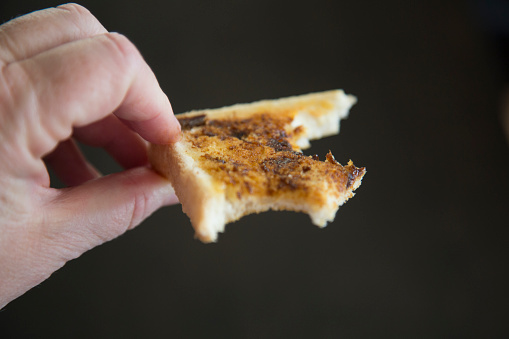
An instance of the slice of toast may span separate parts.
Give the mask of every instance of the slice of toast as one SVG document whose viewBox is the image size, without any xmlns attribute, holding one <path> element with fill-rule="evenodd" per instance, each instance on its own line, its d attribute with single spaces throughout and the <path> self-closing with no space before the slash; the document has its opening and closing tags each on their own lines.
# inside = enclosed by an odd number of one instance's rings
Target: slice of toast
<svg viewBox="0 0 509 339">
<path fill-rule="evenodd" d="M 351 161 L 345 166 L 340 165 L 329 152 L 323 162 L 316 156 L 306 156 L 299 149 L 309 147 L 309 140 L 339 133 L 339 120 L 346 118 L 350 108 L 356 101 L 355 96 L 347 95 L 341 90 L 330 91 L 274 100 L 267 100 L 215 109 L 199 110 L 177 115 L 182 127 L 182 140 L 169 146 L 150 145 L 149 158 L 154 169 L 170 180 L 186 214 L 190 217 L 197 238 L 204 242 L 216 241 L 218 232 L 223 232 L 226 224 L 249 214 L 271 210 L 290 210 L 309 214 L 313 223 L 321 227 L 333 220 L 340 205 L 353 196 L 353 191 L 358 188 L 366 169 L 355 167 Z"/>
</svg>

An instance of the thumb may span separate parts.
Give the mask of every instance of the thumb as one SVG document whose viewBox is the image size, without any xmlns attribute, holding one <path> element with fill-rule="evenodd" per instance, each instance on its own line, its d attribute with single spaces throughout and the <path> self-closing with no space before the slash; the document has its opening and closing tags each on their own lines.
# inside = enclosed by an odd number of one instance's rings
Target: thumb
<svg viewBox="0 0 509 339">
<path fill-rule="evenodd" d="M 178 202 L 170 183 L 150 169 L 143 167 L 133 169 L 92 180 L 82 185 L 61 190 L 51 202 L 51 207 L 47 210 L 53 220 L 57 220 L 45 230 L 45 238 L 51 240 L 53 248 L 60 249 L 58 253 L 59 259 L 67 261 L 77 257 L 86 251 L 105 242 L 113 239 L 139 224 L 161 206 L 173 204 Z"/>
</svg>

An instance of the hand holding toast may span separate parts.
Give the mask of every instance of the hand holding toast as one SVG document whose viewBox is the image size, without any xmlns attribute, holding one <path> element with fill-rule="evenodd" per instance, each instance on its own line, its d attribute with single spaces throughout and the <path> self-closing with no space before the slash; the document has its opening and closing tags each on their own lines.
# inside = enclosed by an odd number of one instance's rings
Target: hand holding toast
<svg viewBox="0 0 509 339">
<path fill-rule="evenodd" d="M 180 125 L 174 116 L 168 99 L 160 88 L 154 75 L 134 45 L 122 35 L 108 32 L 84 7 L 71 4 L 32 13 L 0 25 L 0 308 L 44 280 L 68 261 L 79 256 L 84 252 L 123 233 L 136 225 L 158 208 L 177 201 L 169 183 L 147 167 L 146 140 L 158 144 L 169 144 L 178 140 L 180 133 Z M 74 140 L 106 149 L 126 170 L 120 173 L 102 177 L 85 159 L 75 144 Z M 68 188 L 58 189 L 51 188 L 46 164 L 52 167 Z"/>
</svg>

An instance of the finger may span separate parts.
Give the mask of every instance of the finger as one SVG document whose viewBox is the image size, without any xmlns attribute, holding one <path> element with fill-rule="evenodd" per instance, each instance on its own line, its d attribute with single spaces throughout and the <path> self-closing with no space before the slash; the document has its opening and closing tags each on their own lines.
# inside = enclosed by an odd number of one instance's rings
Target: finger
<svg viewBox="0 0 509 339">
<path fill-rule="evenodd" d="M 12 84 L 14 95 L 21 93 L 24 97 L 13 99 L 26 105 L 23 109 L 25 120 L 23 124 L 31 137 L 27 146 L 33 156 L 39 157 L 47 153 L 61 140 L 67 139 L 72 132 L 72 127 L 81 127 L 100 120 L 113 111 L 118 117 L 129 121 L 132 127 L 148 141 L 165 144 L 177 141 L 180 136 L 180 125 L 174 116 L 168 99 L 160 88 L 154 75 L 132 43 L 120 34 L 105 34 L 69 43 L 39 54 L 32 58 L 11 64 L 4 71 L 4 77 Z M 27 83 L 30 89 L 27 95 Z"/>
<path fill-rule="evenodd" d="M 108 32 L 93 15 L 85 8 L 76 4 L 66 4 L 57 7 L 38 11 L 19 17 L 6 23 L 0 27 L 0 59 L 7 64 L 17 60 L 22 60 L 33 56 L 44 51 L 69 42 L 86 38 L 99 34 Z"/>
<path fill-rule="evenodd" d="M 136 226 L 161 206 L 173 204 L 178 202 L 170 183 L 148 168 L 141 167 L 103 177 L 69 189 L 58 190 L 58 195 L 46 210 L 51 219 L 55 221 L 45 232 L 44 238 L 51 239 L 56 243 L 67 245 L 63 260 L 69 260 L 94 247 L 112 239 L 122 234 L 127 230 Z"/>
<path fill-rule="evenodd" d="M 72 139 L 69 139 L 60 143 L 55 150 L 45 157 L 45 161 L 53 170 L 59 179 L 67 186 L 76 186 L 93 179 L 100 177 L 100 173 L 86 160 L 77 146 Z"/>
<path fill-rule="evenodd" d="M 125 168 L 131 168 L 146 165 L 148 161 L 146 149 L 147 150 L 146 142 L 137 134 L 130 129 L 114 115 L 110 115 L 99 121 L 83 127 L 75 129 L 73 135 L 78 141 L 91 146 L 104 148 L 119 164 Z"/>
<path fill-rule="evenodd" d="M 75 187 L 58 190 L 44 188 L 38 197 L 44 199 L 39 206 L 31 206 L 36 210 L 30 221 L 22 212 L 18 217 L 18 230 L 14 232 L 4 232 L 0 238 L 0 251 L 7 260 L 0 267 L 0 271 L 5 274 L 0 275 L 0 308 L 29 289 L 48 278 L 51 273 L 63 266 L 66 262 L 79 256 L 86 251 L 108 240 L 112 239 L 138 224 L 160 206 L 177 202 L 170 183 L 147 168 L 138 168 L 117 174 L 100 178 Z"/>
</svg>

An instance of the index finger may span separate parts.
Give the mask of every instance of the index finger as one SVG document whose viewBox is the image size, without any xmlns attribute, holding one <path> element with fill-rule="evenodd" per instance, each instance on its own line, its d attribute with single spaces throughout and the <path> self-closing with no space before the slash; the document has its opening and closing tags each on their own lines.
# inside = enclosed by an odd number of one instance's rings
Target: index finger
<svg viewBox="0 0 509 339">
<path fill-rule="evenodd" d="M 85 8 L 79 5 L 70 3 L 59 6 L 55 8 L 50 8 L 30 13 L 7 22 L 0 26 L 0 60 L 6 64 L 19 60 L 26 59 L 44 51 L 66 43 L 100 34 L 108 32 L 95 17 Z"/>
<path fill-rule="evenodd" d="M 155 76 L 132 43 L 126 38 L 118 34 L 108 33 L 101 35 L 65 44 L 22 61 L 9 64 L 4 70 L 4 75 L 11 84 L 11 99 L 25 106 L 17 110 L 29 136 L 27 146 L 33 156 L 40 157 L 51 151 L 59 141 L 67 139 L 71 135 L 73 127 L 81 127 L 102 119 L 112 112 L 129 123 L 132 128 L 148 141 L 163 144 L 167 144 L 179 140 L 180 126 L 174 115 L 169 100 L 160 88 Z"/>
</svg>

